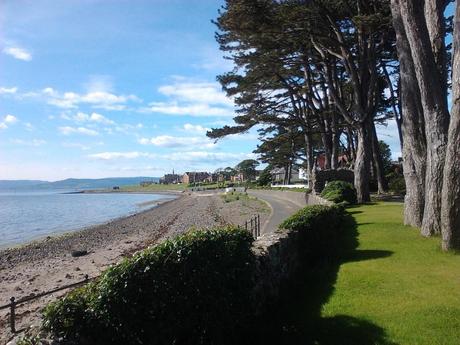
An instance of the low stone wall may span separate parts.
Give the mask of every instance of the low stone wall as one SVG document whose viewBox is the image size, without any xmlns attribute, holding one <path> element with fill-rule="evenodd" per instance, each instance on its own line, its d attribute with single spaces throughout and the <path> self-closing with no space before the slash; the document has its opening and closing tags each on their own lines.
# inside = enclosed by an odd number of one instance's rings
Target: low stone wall
<svg viewBox="0 0 460 345">
<path fill-rule="evenodd" d="M 301 252 L 300 235 L 298 231 L 288 230 L 284 229 L 274 233 L 264 234 L 254 241 L 252 249 L 256 256 L 256 283 L 254 291 L 255 296 L 256 310 L 261 314 L 268 308 L 277 303 L 284 287 L 294 278 L 305 263 L 302 261 Z M 319 205 L 330 206 L 334 203 L 324 199 L 317 195 L 309 194 L 305 194 L 307 205 Z"/>
<path fill-rule="evenodd" d="M 255 241 L 253 245 L 253 250 L 256 256 L 256 284 L 254 292 L 257 313 L 261 314 L 278 301 L 282 289 L 299 270 L 301 266 L 301 262 L 298 249 L 298 232 L 290 232 L 289 231 L 271 234 L 264 234 Z"/>
<path fill-rule="evenodd" d="M 330 206 L 334 204 L 333 202 L 325 199 L 316 194 L 308 193 L 309 194 L 305 194 L 305 200 L 307 205 L 323 205 Z"/>
</svg>

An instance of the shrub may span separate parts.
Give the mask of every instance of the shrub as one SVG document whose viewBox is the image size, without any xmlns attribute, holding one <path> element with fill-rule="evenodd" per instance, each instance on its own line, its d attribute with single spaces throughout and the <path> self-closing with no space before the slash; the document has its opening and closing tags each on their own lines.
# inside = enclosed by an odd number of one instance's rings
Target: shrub
<svg viewBox="0 0 460 345">
<path fill-rule="evenodd" d="M 253 238 L 247 231 L 232 227 L 228 227 L 201 231 L 192 231 L 145 250 L 107 270 L 97 282 L 76 290 L 64 298 L 48 305 L 44 312 L 44 327 L 54 335 L 68 339 L 78 339 L 78 343 L 105 344 L 217 344 L 236 343 L 237 331 L 243 329 L 248 323 L 252 303 L 249 296 L 253 285 L 254 255 L 251 250 Z"/>
<path fill-rule="evenodd" d="M 340 203 L 345 201 L 350 204 L 355 204 L 357 201 L 357 196 L 356 191 L 352 184 L 344 181 L 330 181 L 326 186 L 320 195 L 324 198 L 335 203 Z"/>
<path fill-rule="evenodd" d="M 336 256 L 338 252 L 340 233 L 345 214 L 343 205 L 326 206 L 322 205 L 312 205 L 304 208 L 288 218 L 280 224 L 279 228 L 299 232 L 299 244 L 301 248 L 300 252 L 307 257 L 302 259 L 310 260 L 316 258 L 327 258 L 327 256 Z"/>
<path fill-rule="evenodd" d="M 401 174 L 395 173 L 391 173 L 387 175 L 388 183 L 389 190 L 394 193 L 400 195 L 405 195 L 406 191 L 406 186 L 404 176 Z"/>
</svg>

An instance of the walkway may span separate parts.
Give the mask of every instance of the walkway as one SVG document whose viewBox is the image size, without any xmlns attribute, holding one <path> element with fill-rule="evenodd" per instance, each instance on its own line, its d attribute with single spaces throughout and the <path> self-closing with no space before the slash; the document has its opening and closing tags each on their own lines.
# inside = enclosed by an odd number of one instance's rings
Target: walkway
<svg viewBox="0 0 460 345">
<path fill-rule="evenodd" d="M 269 204 L 272 210 L 271 214 L 268 220 L 262 225 L 261 234 L 275 232 L 278 228 L 279 224 L 285 220 L 288 217 L 300 209 L 306 206 L 304 193 L 300 192 L 281 191 L 271 190 L 248 190 L 248 194 L 265 201 Z"/>
</svg>

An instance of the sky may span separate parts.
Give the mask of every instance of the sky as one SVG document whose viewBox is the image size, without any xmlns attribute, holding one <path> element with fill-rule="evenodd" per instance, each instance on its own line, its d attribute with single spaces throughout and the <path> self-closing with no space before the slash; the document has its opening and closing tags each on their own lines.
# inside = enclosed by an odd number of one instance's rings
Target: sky
<svg viewBox="0 0 460 345">
<path fill-rule="evenodd" d="M 215 142 L 205 136 L 207 130 L 232 123 L 234 108 L 232 100 L 226 97 L 216 80 L 216 76 L 232 69 L 231 62 L 223 58 L 214 37 L 215 25 L 210 21 L 216 18 L 223 0 L 64 0 L 0 0 L 0 179 L 40 179 L 53 181 L 68 178 L 97 178 L 115 176 L 161 176 L 166 173 L 204 170 L 211 171 L 221 167 L 233 166 L 242 160 L 256 157 L 252 152 L 258 144 L 256 131 L 232 136 Z M 394 157 L 400 155 L 395 122 L 390 122 L 388 126 L 378 128 L 380 138 L 390 144 Z"/>
</svg>

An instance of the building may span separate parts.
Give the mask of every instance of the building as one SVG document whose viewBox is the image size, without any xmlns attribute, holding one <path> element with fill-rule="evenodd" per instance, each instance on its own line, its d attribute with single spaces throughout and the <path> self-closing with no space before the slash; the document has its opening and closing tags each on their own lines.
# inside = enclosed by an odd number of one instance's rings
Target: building
<svg viewBox="0 0 460 345">
<path fill-rule="evenodd" d="M 210 174 L 206 172 L 185 172 L 182 176 L 182 183 L 186 184 L 195 183 L 200 183 L 209 182 L 209 180 Z"/>
<path fill-rule="evenodd" d="M 272 182 L 273 185 L 298 184 L 304 184 L 308 182 L 308 177 L 305 170 L 301 168 L 299 169 L 292 167 L 290 170 L 290 178 L 288 175 L 285 168 L 276 168 L 271 170 Z"/>
<path fill-rule="evenodd" d="M 182 182 L 182 175 L 174 174 L 174 172 L 171 174 L 166 174 L 161 178 L 160 179 L 160 184 L 177 184 Z"/>
</svg>

